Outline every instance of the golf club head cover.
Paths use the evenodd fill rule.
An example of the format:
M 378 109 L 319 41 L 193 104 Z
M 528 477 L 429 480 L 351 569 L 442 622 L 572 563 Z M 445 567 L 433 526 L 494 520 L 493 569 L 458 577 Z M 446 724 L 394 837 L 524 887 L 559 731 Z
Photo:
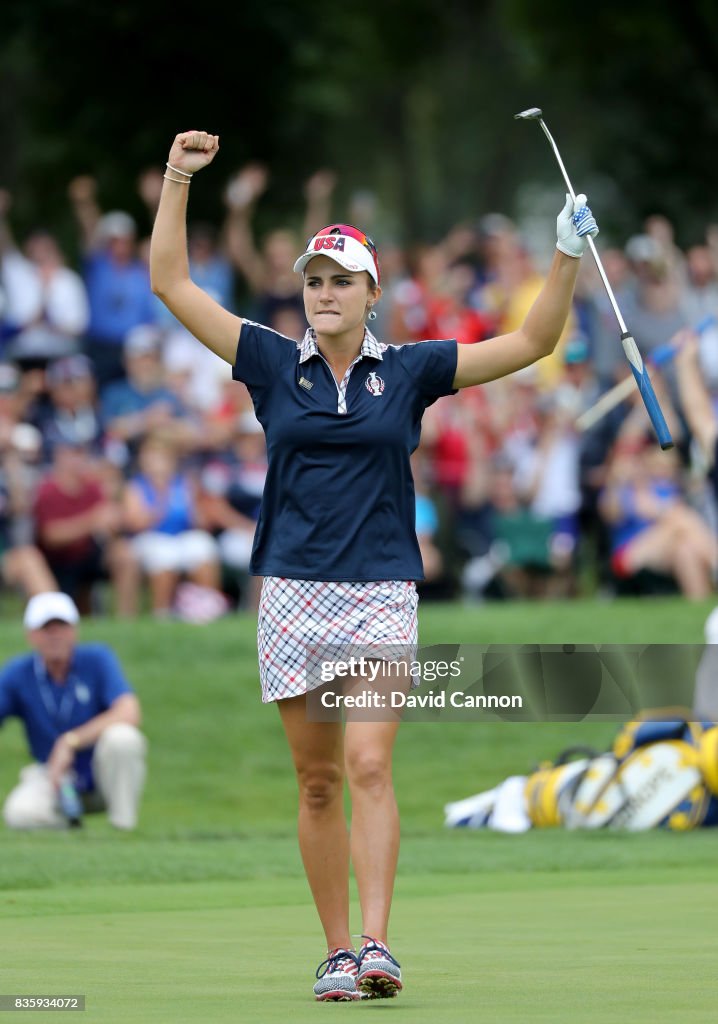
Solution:
M 566 255 L 576 258 L 581 258 L 588 246 L 588 237 L 595 237 L 599 231 L 596 221 L 590 209 L 586 204 L 586 194 L 577 195 L 575 201 L 566 193 L 566 202 L 557 219 L 557 248 Z

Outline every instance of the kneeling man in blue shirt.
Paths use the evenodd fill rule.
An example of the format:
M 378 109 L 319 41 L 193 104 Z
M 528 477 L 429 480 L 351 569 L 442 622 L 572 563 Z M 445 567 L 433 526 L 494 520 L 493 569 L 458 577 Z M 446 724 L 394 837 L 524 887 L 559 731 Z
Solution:
M 21 770 L 19 785 L 8 795 L 3 808 L 4 822 L 13 829 L 63 828 L 69 821 L 59 794 L 74 785 L 85 811 L 107 810 L 110 823 L 119 829 L 134 829 L 145 779 L 146 739 L 139 730 L 141 714 L 139 701 L 126 679 L 114 653 L 103 644 L 77 644 L 78 609 L 67 594 L 46 591 L 31 598 L 25 611 L 24 623 L 33 652 L 14 657 L 0 669 L 0 725 L 8 716 L 22 719 L 34 763 Z

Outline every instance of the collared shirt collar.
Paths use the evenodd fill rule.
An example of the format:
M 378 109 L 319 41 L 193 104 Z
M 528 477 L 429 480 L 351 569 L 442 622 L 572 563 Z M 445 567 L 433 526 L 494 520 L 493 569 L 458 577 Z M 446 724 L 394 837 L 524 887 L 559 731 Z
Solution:
M 382 353 L 384 347 L 373 335 L 366 327 L 360 352 L 360 356 L 373 358 L 382 361 L 383 357 Z M 300 364 L 305 362 L 313 356 L 320 354 L 316 340 L 316 334 L 313 328 L 308 328 L 302 341 L 299 346 L 300 353 L 299 360 Z
M 33 659 L 34 673 L 37 680 L 44 680 L 56 686 L 66 686 L 75 668 L 76 656 L 76 648 L 73 648 L 65 677 L 62 681 L 58 681 L 53 678 L 49 672 L 47 665 L 39 652 L 35 651 L 33 655 Z

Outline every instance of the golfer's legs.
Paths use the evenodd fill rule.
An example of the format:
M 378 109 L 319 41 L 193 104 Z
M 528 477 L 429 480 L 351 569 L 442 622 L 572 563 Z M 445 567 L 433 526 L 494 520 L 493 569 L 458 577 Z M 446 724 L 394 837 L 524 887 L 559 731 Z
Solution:
M 351 855 L 359 893 L 364 933 L 386 942 L 389 917 L 399 850 L 399 815 L 392 782 L 392 750 L 400 722 L 396 721 L 347 721 L 344 738 L 345 764 L 352 802 Z
M 3 807 L 3 816 L 7 827 L 17 829 L 62 828 L 67 826 L 67 821 L 60 811 L 55 790 L 44 765 L 34 764 L 22 769 L 20 776 L 20 783 L 8 794 Z
M 307 877 L 325 934 L 328 948 L 350 947 L 349 924 L 349 842 L 343 802 L 343 771 L 342 730 L 340 722 L 307 722 L 306 697 L 302 695 L 278 701 L 278 706 L 293 758 L 299 787 L 298 831 L 300 849 Z
M 133 829 L 137 823 L 140 802 L 146 775 L 146 759 L 147 740 L 137 728 L 127 723 L 117 723 L 106 728 L 98 740 L 93 757 L 93 774 L 106 805 L 111 824 L 120 829 Z

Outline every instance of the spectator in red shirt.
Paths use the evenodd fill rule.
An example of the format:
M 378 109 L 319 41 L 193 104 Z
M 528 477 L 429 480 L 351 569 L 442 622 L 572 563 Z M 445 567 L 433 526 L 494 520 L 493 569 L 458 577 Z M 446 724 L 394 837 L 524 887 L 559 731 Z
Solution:
M 137 564 L 127 540 L 119 535 L 121 516 L 119 507 L 107 498 L 98 475 L 94 472 L 85 446 L 64 439 L 55 446 L 51 471 L 37 490 L 34 511 L 38 544 L 59 584 L 60 589 L 72 596 L 82 611 L 90 612 L 90 587 L 97 581 L 110 578 L 116 595 L 118 615 L 131 616 L 136 614 L 140 576 Z
M 470 294 L 475 285 L 476 279 L 475 271 L 468 262 L 458 262 L 447 269 L 437 284 L 436 293 L 428 300 L 428 335 L 433 338 L 454 338 L 461 344 L 474 344 L 495 333 L 499 323 L 496 317 L 473 308 L 470 301 Z

